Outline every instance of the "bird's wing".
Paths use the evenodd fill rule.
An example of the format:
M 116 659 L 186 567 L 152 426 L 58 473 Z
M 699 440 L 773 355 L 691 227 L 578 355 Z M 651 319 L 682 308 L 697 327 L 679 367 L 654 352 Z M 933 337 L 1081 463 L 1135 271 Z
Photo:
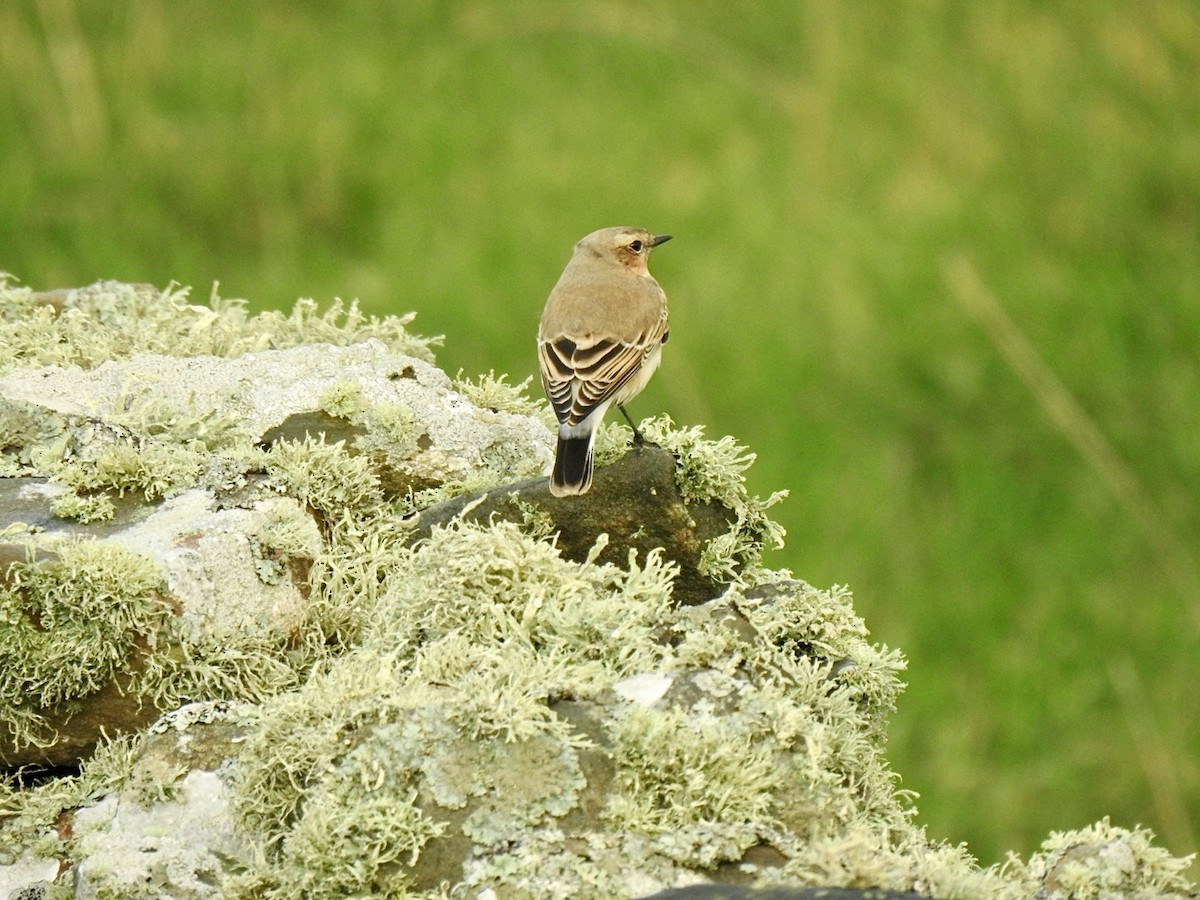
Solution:
M 566 334 L 539 340 L 540 372 L 545 389 L 560 423 L 574 425 L 582 421 L 601 404 L 610 399 L 636 374 L 646 360 L 664 341 L 667 333 L 667 321 L 665 315 L 647 331 L 640 334 L 632 341 L 606 337 L 583 339 Z

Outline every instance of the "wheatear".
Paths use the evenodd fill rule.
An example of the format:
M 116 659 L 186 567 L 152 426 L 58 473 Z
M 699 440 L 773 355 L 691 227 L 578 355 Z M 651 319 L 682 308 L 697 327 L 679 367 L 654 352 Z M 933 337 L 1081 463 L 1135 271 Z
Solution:
M 610 405 L 615 403 L 632 425 L 623 405 L 643 389 L 660 362 L 661 349 L 669 334 L 666 296 L 646 267 L 651 250 L 672 237 L 630 227 L 613 227 L 594 232 L 581 239 L 548 299 L 537 335 L 541 379 L 560 424 L 555 465 L 550 481 L 551 493 L 558 496 L 586 493 L 592 483 L 594 434 Z

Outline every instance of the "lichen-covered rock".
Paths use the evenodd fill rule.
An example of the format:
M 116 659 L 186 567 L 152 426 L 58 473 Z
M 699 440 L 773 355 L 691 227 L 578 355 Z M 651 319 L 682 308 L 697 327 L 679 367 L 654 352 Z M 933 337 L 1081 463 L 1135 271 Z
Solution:
M 246 508 L 217 509 L 211 492 L 195 488 L 168 499 L 134 523 L 113 525 L 91 538 L 61 534 L 53 527 L 33 532 L 9 528 L 8 559 L 0 569 L 0 763 L 7 765 L 72 765 L 87 756 L 105 731 L 115 734 L 145 726 L 163 710 L 193 696 L 265 694 L 294 683 L 296 674 L 282 659 L 307 614 L 309 567 L 323 545 L 313 517 L 291 497 L 267 497 Z
M 434 527 L 446 524 L 458 517 L 479 523 L 501 518 L 556 535 L 556 543 L 565 558 L 582 561 L 592 556 L 600 562 L 623 563 L 631 548 L 645 555 L 656 548 L 680 567 L 674 583 L 674 597 L 678 603 L 697 604 L 713 598 L 725 590 L 724 572 L 702 572 L 703 554 L 713 541 L 726 537 L 737 525 L 737 511 L 714 500 L 687 502 L 676 478 L 677 460 L 673 453 L 659 447 L 642 446 L 596 471 L 593 491 L 580 497 L 562 498 L 551 496 L 547 478 L 539 477 L 448 500 L 420 512 L 414 539 L 426 538 Z M 608 544 L 598 549 L 595 543 L 599 534 L 609 535 Z
M 0 544 L 0 728 L 11 749 L 85 759 L 77 774 L 11 771 L 0 784 L 0 896 L 377 897 L 636 897 L 679 886 L 875 888 L 941 898 L 1029 898 L 1050 890 L 1184 898 L 1196 889 L 1181 876 L 1187 864 L 1151 846 L 1148 834 L 1109 827 L 1056 836 L 1030 861 L 981 871 L 966 849 L 928 840 L 884 755 L 888 716 L 901 688 L 899 653 L 871 644 L 845 590 L 820 590 L 765 566 L 763 554 L 783 538 L 764 501 L 748 495 L 742 474 L 754 457 L 730 438 L 715 440 L 661 418 L 640 425 L 651 445 L 629 453 L 629 430 L 612 424 L 598 434 L 596 484 L 588 497 L 557 501 L 544 491 L 551 441 L 546 410 L 500 376 L 450 380 L 430 366 L 429 342 L 407 333 L 408 318 L 364 319 L 353 306 L 248 317 L 239 303 L 187 304 L 182 294 L 111 283 L 45 296 L 11 287 L 0 275 Z
M 917 840 L 882 754 L 884 721 L 899 689 L 899 655 L 870 645 L 844 595 L 818 591 L 800 582 L 776 581 L 765 591 L 734 591 L 703 606 L 679 608 L 670 596 L 677 570 L 657 553 L 619 566 L 565 560 L 551 543 L 523 533 L 512 523 L 461 525 L 438 529 L 400 561 L 359 646 L 296 692 L 280 695 L 260 707 L 261 720 L 232 765 L 234 809 L 267 851 L 261 865 L 234 884 L 249 895 L 334 897 L 355 894 L 394 896 L 447 883 L 506 896 L 630 896 L 702 878 L 748 882 L 806 857 L 808 845 L 856 826 L 878 843 L 861 848 L 864 860 L 893 845 L 891 883 L 931 883 L 940 876 L 904 862 L 894 845 Z M 960 859 L 959 881 L 971 873 Z
M 1037 884 L 1045 897 L 1065 897 L 1074 900 L 1104 900 L 1113 896 L 1135 900 L 1200 896 L 1200 891 L 1184 874 L 1196 857 L 1174 858 L 1164 848 L 1153 846 L 1153 833 L 1143 828 L 1127 829 L 1114 826 L 1106 817 L 1093 825 L 1079 830 L 1052 833 L 1026 864 L 1013 859 L 1013 868 L 1029 882 Z
M 223 782 L 217 774 L 193 770 L 171 786 L 172 796 L 146 803 L 118 794 L 109 795 L 97 804 L 77 812 L 74 817 L 74 833 L 79 861 L 74 871 L 74 896 L 86 900 L 120 896 L 132 900 L 168 897 L 183 900 L 212 897 L 214 886 L 228 876 L 230 861 L 246 855 L 245 841 L 235 832 L 228 814 Z
M 57 858 L 42 856 L 27 850 L 11 864 L 6 865 L 0 862 L 0 896 L 6 900 L 44 900 L 47 891 L 60 874 L 62 869 L 62 863 Z
M 287 321 L 275 313 L 248 319 L 236 304 L 207 309 L 186 304 L 180 295 L 109 283 L 46 297 L 0 284 L 0 346 L 0 468 L 0 765 L 70 765 L 87 755 L 105 729 L 110 735 L 145 725 L 163 711 L 190 699 L 260 698 L 293 684 L 313 658 L 295 649 L 337 628 L 310 605 L 313 567 L 319 576 L 342 558 L 334 535 L 351 520 L 397 518 L 412 509 L 412 491 L 530 476 L 550 465 L 549 433 L 539 418 L 502 408 L 522 405 L 513 389 L 492 378 L 457 384 L 428 363 L 427 343 L 406 333 L 402 320 L 364 320 L 353 308 L 321 316 L 304 305 Z M 497 403 L 495 409 L 475 404 L 467 395 Z M 325 343 L 298 343 L 303 335 Z

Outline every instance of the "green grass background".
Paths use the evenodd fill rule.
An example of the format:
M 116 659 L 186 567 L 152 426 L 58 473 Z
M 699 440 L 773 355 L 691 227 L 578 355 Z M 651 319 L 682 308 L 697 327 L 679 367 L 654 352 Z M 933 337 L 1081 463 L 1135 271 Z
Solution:
M 760 493 L 787 486 L 788 548 L 771 560 L 816 584 L 849 583 L 875 637 L 908 653 L 910 687 L 895 718 L 890 755 L 934 836 L 967 843 L 986 862 L 1033 850 L 1046 833 L 1111 815 L 1120 825 L 1149 824 L 1176 854 L 1196 850 L 1200 802 L 1200 8 L 1193 1 L 731 3 L 726 0 L 178 3 L 173 0 L 10 0 L 0 6 L 0 268 L 41 289 L 109 279 L 193 285 L 203 301 L 213 285 L 258 307 L 289 306 L 297 296 L 358 298 L 373 313 L 418 311 L 417 331 L 448 335 L 439 359 L 448 371 L 534 373 L 533 335 L 543 301 L 578 237 L 602 225 L 637 224 L 677 236 L 652 262 L 672 302 L 673 333 L 659 375 L 631 409 L 737 436 L 760 454 L 750 480 Z

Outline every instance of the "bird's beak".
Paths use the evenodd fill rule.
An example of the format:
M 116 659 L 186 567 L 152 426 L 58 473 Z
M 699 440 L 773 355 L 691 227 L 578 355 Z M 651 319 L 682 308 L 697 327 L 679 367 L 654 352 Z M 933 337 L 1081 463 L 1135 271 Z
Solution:
M 669 234 L 658 235 L 652 236 L 650 241 L 651 247 L 655 247 L 670 240 L 673 236 Z

